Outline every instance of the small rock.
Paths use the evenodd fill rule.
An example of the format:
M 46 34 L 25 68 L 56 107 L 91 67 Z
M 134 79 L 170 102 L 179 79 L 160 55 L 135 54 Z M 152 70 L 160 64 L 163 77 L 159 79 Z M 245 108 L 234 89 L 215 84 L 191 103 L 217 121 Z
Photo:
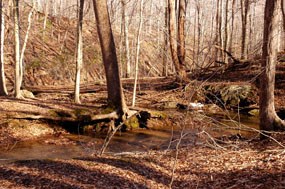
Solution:
M 254 116 L 258 116 L 259 114 L 259 109 L 253 109 L 249 111 L 248 114 Z
M 25 98 L 35 98 L 35 97 L 32 92 L 24 89 L 25 90 L 21 90 L 21 95 Z

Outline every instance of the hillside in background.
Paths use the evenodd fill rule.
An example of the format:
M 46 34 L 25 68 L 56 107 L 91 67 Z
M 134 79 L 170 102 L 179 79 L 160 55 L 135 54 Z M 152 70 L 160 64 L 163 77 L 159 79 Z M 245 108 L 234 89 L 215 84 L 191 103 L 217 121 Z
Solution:
M 37 11 L 32 18 L 31 27 L 28 36 L 28 40 L 24 60 L 25 67 L 24 84 L 28 86 L 41 85 L 58 85 L 73 84 L 75 76 L 76 56 L 76 34 L 77 20 L 64 17 L 56 17 L 49 15 L 46 22 L 46 28 L 44 28 L 45 15 Z M 83 26 L 83 38 L 84 42 L 83 49 L 84 56 L 81 83 L 87 83 L 99 81 L 105 78 L 104 67 L 103 67 L 99 40 L 97 34 L 96 23 L 92 20 L 85 20 Z M 151 42 L 143 42 L 142 46 L 140 70 L 140 76 L 159 76 L 162 65 L 158 64 L 159 49 Z M 13 25 L 11 19 L 5 22 L 10 24 L 6 26 L 5 45 L 5 68 L 8 88 L 11 92 L 14 81 L 14 44 Z M 21 32 L 21 43 L 23 43 L 28 27 L 28 12 L 20 12 Z M 116 41 L 117 53 L 118 58 L 121 64 L 121 73 L 126 59 L 123 57 L 120 44 L 121 37 L 119 32 L 115 28 L 114 33 Z M 130 32 L 130 42 L 134 45 L 135 35 Z M 22 8 L 29 11 L 30 6 Z M 155 61 L 155 66 L 149 63 Z

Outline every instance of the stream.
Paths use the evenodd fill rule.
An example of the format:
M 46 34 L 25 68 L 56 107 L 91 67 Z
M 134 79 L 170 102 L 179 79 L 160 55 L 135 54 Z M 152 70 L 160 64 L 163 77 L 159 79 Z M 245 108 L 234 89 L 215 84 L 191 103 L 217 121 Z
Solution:
M 69 159 L 78 157 L 89 156 L 100 151 L 105 139 L 105 135 L 94 135 L 64 134 L 57 137 L 53 136 L 49 136 L 36 140 L 16 143 L 8 149 L 0 152 L 0 164 L 12 162 L 19 160 L 46 159 Z M 181 128 L 167 126 L 157 129 L 141 129 L 125 132 L 118 132 L 112 139 L 105 153 L 117 154 L 131 152 L 145 152 L 151 150 L 164 150 L 168 148 L 171 140 L 172 140 L 170 148 L 174 148 L 178 140 L 181 133 Z M 206 118 L 211 119 L 214 125 L 210 132 L 215 137 L 235 135 L 238 134 L 249 137 L 256 133 L 243 130 L 237 130 L 232 128 L 239 128 L 239 122 L 249 128 L 257 128 L 258 124 L 258 120 L 256 117 L 242 116 L 227 116 L 217 114 Z M 183 133 L 188 133 L 183 139 L 181 145 L 191 145 L 202 143 L 197 136 L 197 129 L 189 128 L 186 126 Z M 236 122 L 232 122 L 233 118 Z M 201 119 L 204 119 L 202 115 Z

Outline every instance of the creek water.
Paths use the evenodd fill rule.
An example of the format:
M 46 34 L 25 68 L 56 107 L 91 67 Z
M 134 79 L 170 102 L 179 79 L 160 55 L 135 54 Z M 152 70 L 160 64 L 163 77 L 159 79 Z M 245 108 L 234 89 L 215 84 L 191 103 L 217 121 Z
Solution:
M 58 136 L 60 137 L 50 136 L 46 137 L 39 140 L 16 143 L 8 149 L 0 151 L 0 164 L 21 160 L 44 159 L 54 159 L 58 158 L 63 159 L 68 159 L 85 156 L 88 156 L 95 153 L 98 153 L 105 140 L 105 136 L 101 134 L 97 135 L 88 135 L 69 134 Z M 120 132 L 115 135 L 108 146 L 106 152 L 109 153 L 140 152 L 152 150 L 160 150 L 167 149 L 169 146 L 174 148 L 181 133 L 181 128 L 177 127 L 165 126 L 158 129 L 142 129 L 126 132 Z M 254 133 L 248 131 L 248 128 L 253 128 L 258 129 L 258 119 L 254 117 L 230 115 L 230 116 L 223 114 L 213 114 L 204 118 L 202 114 L 200 119 L 210 120 L 214 125 L 211 129 L 211 134 L 216 137 L 228 135 L 240 134 L 248 136 Z M 190 145 L 199 142 L 196 134 L 198 130 L 186 126 L 184 132 L 189 133 L 182 139 L 182 145 Z M 237 128 L 247 128 L 240 130 Z

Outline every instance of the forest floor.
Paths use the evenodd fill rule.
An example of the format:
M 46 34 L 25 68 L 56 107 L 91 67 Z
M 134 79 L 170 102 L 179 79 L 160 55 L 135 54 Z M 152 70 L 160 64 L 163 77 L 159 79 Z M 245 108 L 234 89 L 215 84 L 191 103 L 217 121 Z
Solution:
M 194 116 L 190 121 L 194 129 L 198 130 L 194 137 L 199 138 L 199 142 L 186 144 L 176 147 L 181 138 L 176 138 L 176 145 L 169 149 L 150 149 L 146 152 L 125 152 L 98 156 L 95 152 L 85 157 L 66 159 L 23 160 L 0 164 L 0 188 L 170 188 L 228 188 L 285 188 L 285 133 L 273 133 L 270 139 L 260 141 L 256 138 L 247 138 L 236 136 L 227 136 L 223 138 L 214 138 L 200 128 L 210 127 L 212 125 Z M 61 112 L 88 111 L 92 113 L 103 113 L 106 102 L 106 86 L 99 84 L 93 85 L 83 85 L 82 90 L 82 105 L 72 104 L 72 86 L 56 87 L 49 86 L 33 87 L 28 88 L 36 94 L 36 98 L 30 98 L 22 100 L 17 100 L 13 98 L 1 98 L 0 102 L 1 120 L 0 135 L 1 151 L 7 151 L 12 150 L 15 144 L 20 141 L 31 140 L 47 135 L 62 137 L 60 141 L 54 142 L 54 145 L 75 145 L 61 134 L 64 130 L 57 127 L 57 121 L 41 120 L 33 119 L 40 115 L 50 115 Z M 159 78 L 155 80 L 141 79 L 137 103 L 139 107 L 159 110 L 168 113 L 165 103 L 172 102 L 183 104 L 189 103 L 189 99 L 199 101 L 200 97 L 198 93 L 193 94 L 173 82 L 172 78 Z M 277 88 L 276 97 L 277 110 L 285 106 L 283 81 Z M 169 124 L 178 125 L 183 123 L 179 117 L 186 113 L 177 110 L 177 114 L 171 115 L 168 119 Z M 132 80 L 124 80 L 126 98 L 129 103 L 131 96 Z M 190 86 L 200 86 L 202 82 L 197 80 Z M 209 83 L 220 82 L 218 77 Z M 236 83 L 238 81 L 227 81 L 227 85 L 232 82 Z M 32 119 L 24 116 L 30 115 Z

